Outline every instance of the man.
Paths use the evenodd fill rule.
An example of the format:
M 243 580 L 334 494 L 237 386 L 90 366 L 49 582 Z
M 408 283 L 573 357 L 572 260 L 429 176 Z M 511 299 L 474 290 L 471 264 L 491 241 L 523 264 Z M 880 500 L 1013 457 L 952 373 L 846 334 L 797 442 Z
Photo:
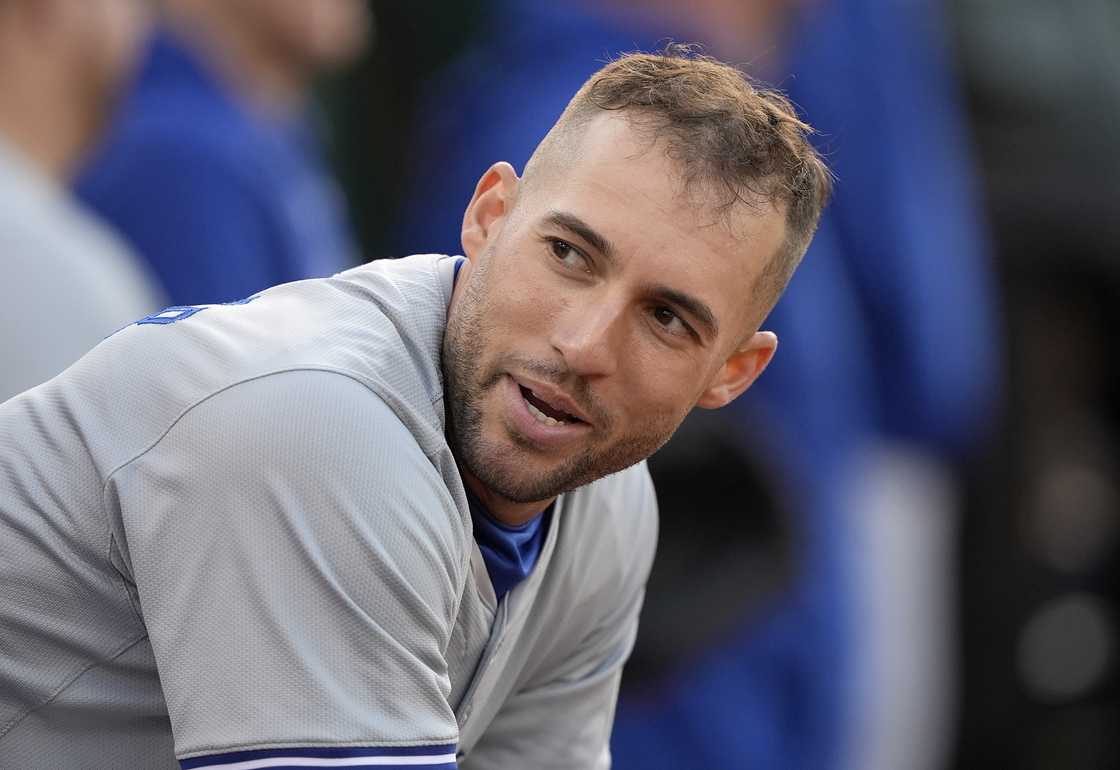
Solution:
M 96 136 L 123 80 L 130 74 L 146 15 L 141 0 L 104 0 L 76 3 L 65 0 L 15 0 L 0 3 L 0 275 L 0 402 L 59 373 L 107 335 L 160 306 L 161 299 L 133 257 L 118 240 L 72 202 L 64 189 L 74 166 Z
M 352 0 L 164 0 L 163 20 L 149 41 L 142 66 L 105 143 L 77 181 L 77 195 L 119 231 L 149 264 L 174 304 L 231 301 L 280 282 L 329 275 L 357 263 L 342 201 L 325 167 L 306 107 L 315 75 L 346 63 L 362 51 L 367 35 L 366 4 Z
M 758 329 L 810 240 L 831 183 L 787 101 L 752 87 L 732 68 L 700 57 L 633 55 L 609 64 L 582 87 L 519 176 L 501 162 L 484 173 L 463 217 L 464 258 L 423 255 L 361 267 L 330 279 L 283 285 L 233 305 L 172 308 L 143 320 L 105 341 L 64 377 L 13 400 L 0 411 L 0 578 L 12 595 L 0 610 L 5 656 L 0 661 L 0 755 L 22 767 L 94 764 L 200 767 L 604 767 L 619 676 L 632 642 L 656 535 L 655 498 L 643 463 L 694 406 L 719 408 L 747 389 L 773 356 L 777 338 Z
M 399 217 L 400 243 L 425 242 L 433 250 L 457 249 L 461 217 L 447 202 L 464 199 L 496 152 L 519 167 L 603 53 L 625 46 L 653 47 L 669 33 L 706 41 L 720 57 L 764 68 L 814 120 L 831 165 L 845 182 L 822 218 L 802 269 L 766 323 L 782 340 L 781 354 L 747 395 L 716 415 L 722 430 L 775 470 L 768 477 L 789 507 L 776 528 L 798 546 L 778 581 L 751 580 L 771 589 L 752 604 L 748 590 L 704 615 L 711 633 L 700 651 L 681 650 L 664 680 L 642 684 L 630 663 L 611 739 L 616 764 L 649 770 L 712 766 L 727 770 L 762 767 L 838 768 L 849 750 L 860 754 L 846 765 L 860 769 L 943 766 L 953 681 L 950 567 L 932 557 L 949 554 L 955 511 L 940 510 L 955 461 L 984 434 L 997 390 L 998 336 L 979 205 L 970 191 L 970 163 L 943 45 L 939 7 L 929 1 L 886 6 L 877 0 L 648 2 L 548 3 L 502 0 L 484 20 L 488 34 L 433 79 L 417 107 L 408 187 Z M 720 560 L 702 540 L 728 503 L 712 500 L 705 522 L 671 538 L 664 525 L 634 656 L 674 637 L 649 631 L 682 600 L 653 586 L 692 553 L 704 553 L 705 571 L 716 571 Z M 754 498 L 747 516 L 721 530 L 724 544 L 749 543 L 736 567 L 759 564 L 761 538 L 747 523 L 766 520 L 766 504 Z M 653 462 L 663 524 L 676 514 Z M 700 510 L 705 494 L 680 494 L 689 512 Z M 677 585 L 691 606 L 708 607 L 700 593 Z M 706 625 L 673 619 L 674 627 L 700 636 Z M 654 9 L 690 17 L 661 21 Z M 715 592 L 722 581 L 707 578 L 702 585 Z M 922 607 L 921 622 L 908 618 L 914 607 Z

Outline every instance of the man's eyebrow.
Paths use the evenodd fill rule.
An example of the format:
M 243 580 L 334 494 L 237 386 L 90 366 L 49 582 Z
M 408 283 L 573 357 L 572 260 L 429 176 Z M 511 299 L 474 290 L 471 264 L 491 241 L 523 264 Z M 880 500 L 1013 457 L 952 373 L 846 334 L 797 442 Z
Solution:
M 697 298 L 676 289 L 661 285 L 656 285 L 649 288 L 648 293 L 680 308 L 690 315 L 714 337 L 718 335 L 719 325 L 717 318 L 708 305 Z M 566 231 L 577 236 L 602 255 L 608 262 L 614 260 L 614 251 L 610 241 L 577 216 L 568 212 L 552 210 L 545 217 L 544 222 Z
M 656 285 L 649 288 L 649 294 L 675 305 L 685 311 L 694 318 L 697 322 L 706 327 L 711 336 L 714 337 L 718 335 L 719 327 L 718 319 L 706 303 L 686 293 L 664 286 Z
M 609 262 L 614 260 L 614 250 L 610 241 L 581 219 L 571 213 L 553 210 L 549 212 L 545 218 L 545 222 L 577 236 L 598 252 Z

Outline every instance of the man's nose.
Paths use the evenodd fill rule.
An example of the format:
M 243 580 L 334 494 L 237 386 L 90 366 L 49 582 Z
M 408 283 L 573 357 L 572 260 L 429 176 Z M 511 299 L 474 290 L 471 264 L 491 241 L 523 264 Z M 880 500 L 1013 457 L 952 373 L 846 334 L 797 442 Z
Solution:
M 619 354 L 624 325 L 624 308 L 617 302 L 601 297 L 588 297 L 588 301 L 570 305 L 557 321 L 553 331 L 551 343 L 563 356 L 568 367 L 574 374 L 584 377 L 606 376 L 612 373 L 618 365 Z

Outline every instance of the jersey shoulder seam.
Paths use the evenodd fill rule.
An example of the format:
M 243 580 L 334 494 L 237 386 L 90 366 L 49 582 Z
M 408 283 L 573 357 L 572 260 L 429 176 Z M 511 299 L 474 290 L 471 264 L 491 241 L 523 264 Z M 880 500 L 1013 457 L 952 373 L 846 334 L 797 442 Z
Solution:
M 114 581 L 117 590 L 124 593 L 125 599 L 140 623 L 144 623 L 142 615 L 139 611 L 125 582 L 125 578 L 112 562 L 112 550 L 116 537 L 107 503 L 108 487 L 117 473 L 138 460 L 157 447 L 181 420 L 194 409 L 214 397 L 237 386 L 268 377 L 288 372 L 305 371 L 320 371 L 339 374 L 357 382 L 376 396 L 375 391 L 355 376 L 342 370 L 326 367 L 305 366 L 303 367 L 288 367 L 236 380 L 206 394 L 181 410 L 158 436 L 132 456 L 113 467 L 106 475 L 101 487 L 98 503 L 101 509 L 102 523 L 106 532 L 108 547 L 105 554 L 106 562 L 119 579 Z
M 116 474 L 154 450 L 186 415 L 212 398 L 241 385 L 281 374 L 297 372 L 322 372 L 342 376 L 359 384 L 380 401 L 404 425 L 402 417 L 389 400 L 383 397 L 373 385 L 361 376 L 346 370 L 324 365 L 297 365 L 282 368 L 239 379 L 207 393 L 182 409 L 152 441 L 130 457 L 113 467 L 106 475 L 101 487 L 99 503 L 101 507 L 102 522 L 112 543 L 113 530 L 106 502 L 109 486 Z M 439 465 L 434 455 L 417 442 L 416 446 L 438 472 Z M 460 569 L 469 569 L 469 550 L 464 543 L 465 554 L 460 557 Z M 122 581 L 118 583 L 118 588 L 124 591 L 131 607 L 132 599 Z M 454 617 L 462 597 L 460 593 L 456 601 Z
M 320 372 L 336 374 L 356 382 L 375 396 L 393 412 L 391 407 L 380 394 L 358 375 L 345 370 L 323 365 L 296 365 L 282 368 L 245 377 L 226 384 L 205 394 L 182 409 L 159 435 L 134 455 L 116 465 L 108 472 L 102 485 L 102 501 L 113 478 L 119 471 L 140 459 L 159 445 L 184 417 L 198 407 L 215 397 L 239 386 L 277 375 L 299 372 Z

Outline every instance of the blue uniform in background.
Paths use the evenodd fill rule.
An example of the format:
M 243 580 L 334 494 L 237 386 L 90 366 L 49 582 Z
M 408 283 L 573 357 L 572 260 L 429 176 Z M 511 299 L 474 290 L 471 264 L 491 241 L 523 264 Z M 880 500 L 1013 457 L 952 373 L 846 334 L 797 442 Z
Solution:
M 240 97 L 191 43 L 166 28 L 154 34 L 136 80 L 120 109 L 105 141 L 77 181 L 77 195 L 122 234 L 149 263 L 174 305 L 234 301 L 274 284 L 337 272 L 358 262 L 340 196 L 327 172 L 306 116 L 273 116 Z

